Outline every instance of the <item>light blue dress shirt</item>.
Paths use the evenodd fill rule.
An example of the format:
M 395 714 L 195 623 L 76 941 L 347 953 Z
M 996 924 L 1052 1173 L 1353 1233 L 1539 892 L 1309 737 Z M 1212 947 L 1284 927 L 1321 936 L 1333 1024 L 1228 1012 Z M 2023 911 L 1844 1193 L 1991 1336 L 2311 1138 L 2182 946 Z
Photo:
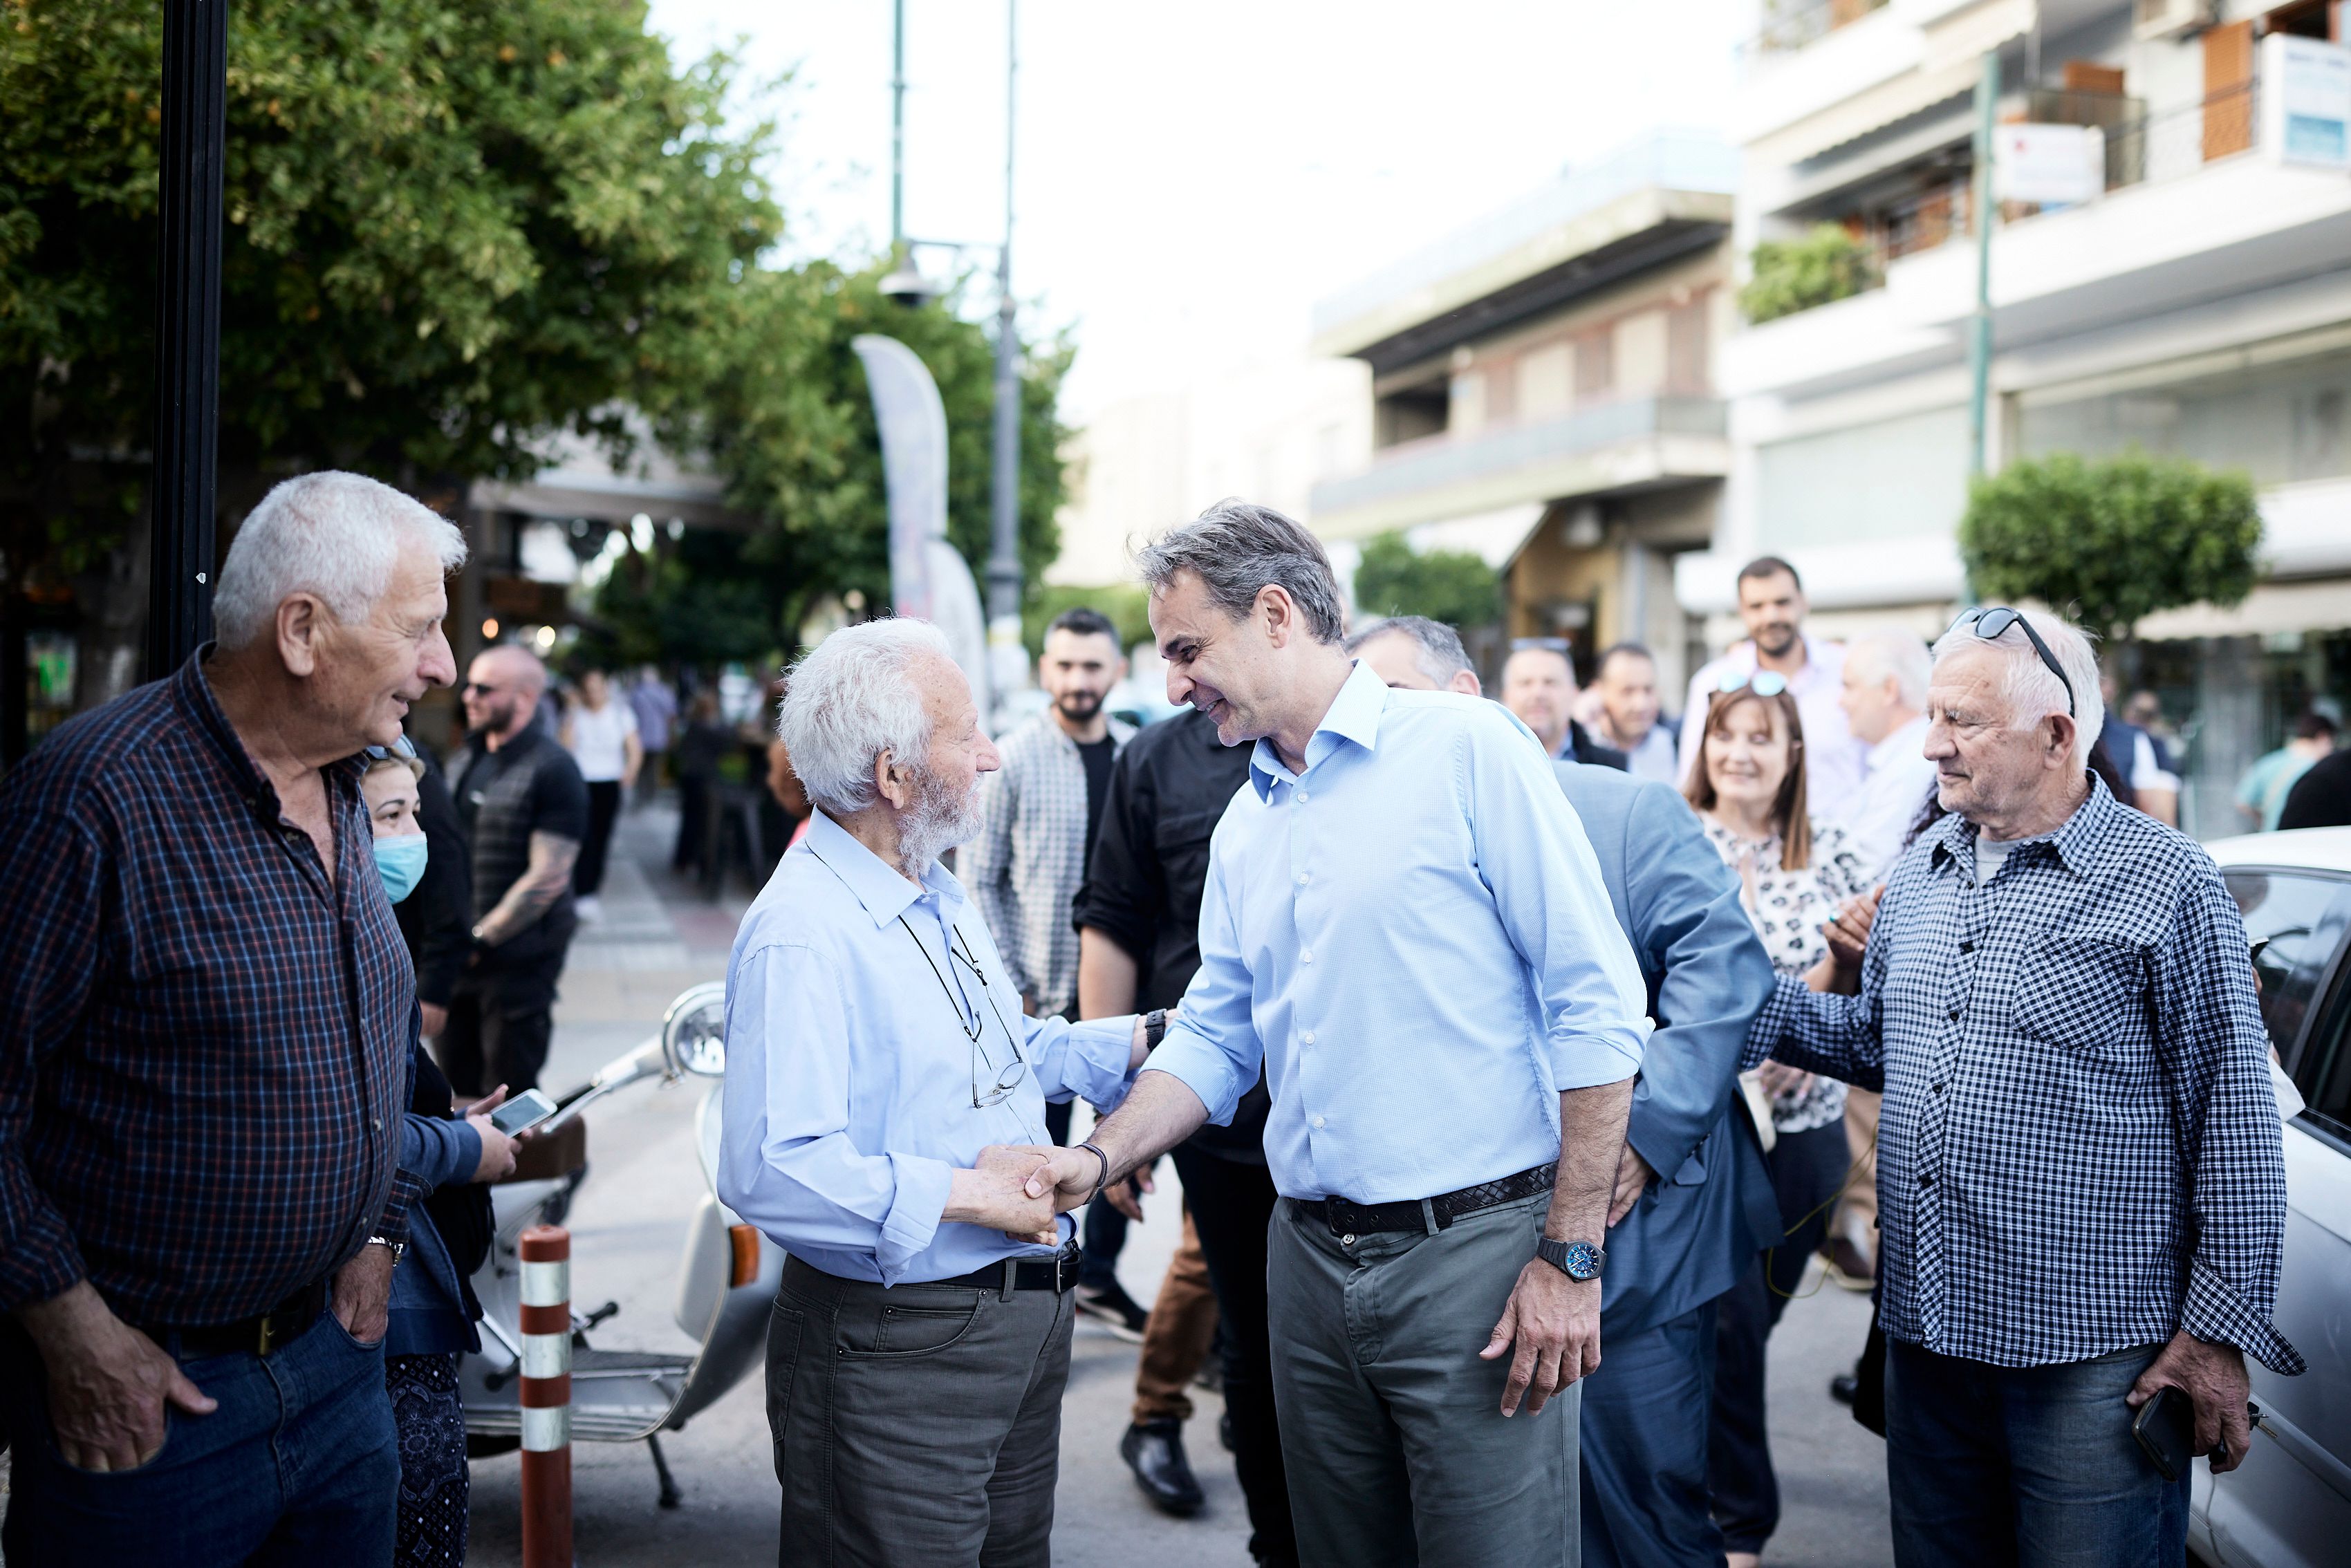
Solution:
M 1048 1144 L 1043 1106 L 1078 1094 L 1106 1109 L 1123 1099 L 1129 1082 L 1133 1016 L 1081 1023 L 1025 1018 L 990 934 L 954 875 L 934 865 L 919 889 L 820 810 L 744 917 L 729 962 L 726 1027 L 727 1059 L 717 1189 L 722 1201 L 802 1261 L 834 1276 L 891 1285 L 952 1278 L 1018 1255 L 1050 1255 L 1052 1248 L 1014 1241 L 995 1228 L 942 1220 L 954 1168 L 972 1166 L 986 1145 Z M 1012 1066 L 1016 1052 L 1029 1069 L 1000 1103 L 979 1107 Z
M 1201 966 L 1149 1067 L 1182 1079 L 1222 1124 L 1264 1067 L 1272 1101 L 1264 1145 L 1277 1189 L 1293 1198 L 1341 1196 L 1365 1204 L 1434 1197 L 1554 1161 L 1562 1150 L 1558 1093 L 1634 1077 L 1650 1029 L 1641 973 L 1614 913 L 1593 851 L 1541 747 L 1497 705 L 1456 694 L 1391 690 L 1358 664 L 1308 744 L 1303 774 L 1292 776 L 1266 740 L 1215 833 L 1201 912 Z

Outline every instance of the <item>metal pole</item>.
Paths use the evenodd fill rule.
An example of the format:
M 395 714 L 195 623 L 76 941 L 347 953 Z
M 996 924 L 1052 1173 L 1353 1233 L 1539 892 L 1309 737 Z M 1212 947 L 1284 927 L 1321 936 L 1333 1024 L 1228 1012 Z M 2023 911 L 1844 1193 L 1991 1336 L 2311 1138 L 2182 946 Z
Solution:
M 166 676 L 211 634 L 211 575 L 214 570 L 227 0 L 167 0 L 164 14 L 159 201 L 155 381 L 156 407 L 151 480 L 151 568 L 145 665 L 149 678 Z
M 893 0 L 893 46 L 891 234 L 893 263 L 904 257 L 903 191 L 904 148 L 904 108 L 905 89 L 904 56 L 904 0 Z
M 1989 379 L 1992 338 L 1990 274 L 1992 229 L 1995 222 L 1992 170 L 2001 75 L 1997 47 L 1986 52 L 1976 89 L 1971 202 L 1974 209 L 1977 251 L 1976 300 L 1970 326 L 1970 474 L 1980 476 L 1987 471 Z
M 575 1563 L 570 1406 L 571 1332 L 569 1233 L 564 1228 L 541 1224 L 525 1230 L 517 1240 L 521 1266 L 519 1321 L 522 1341 L 517 1393 L 521 1438 L 521 1559 L 524 1568 L 570 1568 Z
M 1010 264 L 1013 220 L 1014 110 L 1017 71 L 1017 0 L 1008 0 L 1008 50 L 1004 241 L 999 251 L 998 330 L 996 350 L 992 540 L 987 572 L 992 672 L 999 691 L 1008 689 L 1006 664 L 1019 649 L 1022 573 L 1018 549 L 1020 421 L 1020 382 Z

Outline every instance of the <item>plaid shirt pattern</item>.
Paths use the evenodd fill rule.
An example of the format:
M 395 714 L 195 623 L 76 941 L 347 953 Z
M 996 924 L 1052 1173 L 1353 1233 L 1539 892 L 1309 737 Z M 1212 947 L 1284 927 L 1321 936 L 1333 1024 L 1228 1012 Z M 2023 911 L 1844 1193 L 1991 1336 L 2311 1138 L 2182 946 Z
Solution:
M 1872 933 L 1858 996 L 1819 995 L 1784 976 L 1750 1031 L 1747 1064 L 1770 1057 L 1885 1092 L 1878 1150 L 1882 1318 L 1886 1333 L 1938 1353 L 2006 1366 L 2052 1365 L 2168 1340 L 2178 1331 L 2237 1347 L 2283 1375 L 2302 1371 L 2302 1358 L 2273 1326 L 2287 1206 L 2281 1130 L 2241 920 L 2211 860 L 2189 839 L 2120 804 L 2094 779 L 2088 799 L 2056 833 L 2019 844 L 1985 885 L 1976 884 L 1973 827 L 1955 813 L 1938 821 L 1896 864 Z
M 323 769 L 340 862 L 331 885 L 307 833 L 290 822 L 214 699 L 200 665 L 206 648 L 168 679 L 143 686 L 60 728 L 0 787 L 0 1311 L 48 1298 L 87 1278 L 128 1322 L 184 1327 L 233 1322 L 263 1312 L 355 1254 L 376 1228 L 400 1239 L 414 1182 L 396 1179 L 415 1014 L 413 972 L 374 864 L 357 758 Z
M 1084 875 L 1088 810 L 1085 766 L 1074 743 L 1047 712 L 1035 716 L 1000 742 L 1001 768 L 983 778 L 980 794 L 981 831 L 961 852 L 960 872 L 987 921 L 1017 990 L 1032 1000 L 1039 1018 L 1061 1014 L 1076 1000 L 1079 939 L 1071 920 L 1071 905 Z M 1122 749 L 1135 731 L 1114 718 L 1108 725 L 1115 749 Z

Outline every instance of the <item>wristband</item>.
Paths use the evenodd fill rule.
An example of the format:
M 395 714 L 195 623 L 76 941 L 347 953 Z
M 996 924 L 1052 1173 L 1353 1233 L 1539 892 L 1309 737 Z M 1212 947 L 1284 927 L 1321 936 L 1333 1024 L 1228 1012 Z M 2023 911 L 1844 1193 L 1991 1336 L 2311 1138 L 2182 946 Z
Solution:
M 1090 1203 L 1099 1197 L 1107 1184 L 1109 1162 L 1106 1154 L 1092 1142 L 1081 1143 L 1078 1147 L 1095 1154 L 1101 1164 L 1096 1186 L 1087 1200 Z

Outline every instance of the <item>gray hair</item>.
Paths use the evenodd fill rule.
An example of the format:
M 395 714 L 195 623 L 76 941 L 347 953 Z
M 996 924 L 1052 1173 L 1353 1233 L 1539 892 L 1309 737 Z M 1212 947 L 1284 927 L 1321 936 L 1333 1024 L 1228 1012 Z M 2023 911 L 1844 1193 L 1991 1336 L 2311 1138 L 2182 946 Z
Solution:
M 1423 675 L 1440 688 L 1448 685 L 1457 674 L 1474 668 L 1458 633 L 1452 627 L 1420 615 L 1404 615 L 1374 622 L 1346 639 L 1344 650 L 1353 656 L 1376 639 L 1392 635 L 1408 638 L 1416 646 L 1416 663 Z
M 2011 626 L 1994 641 L 1979 637 L 1972 625 L 1954 626 L 1935 643 L 1932 652 L 1936 662 L 1970 647 L 1989 645 L 2007 655 L 1999 695 L 2008 709 L 2011 728 L 2033 729 L 2045 716 L 2068 711 L 2066 684 L 2072 687 L 2072 709 L 2076 726 L 2075 761 L 2085 768 L 2102 730 L 2105 716 L 2096 660 L 2086 635 L 2056 616 L 2038 610 L 2020 612 L 2043 641 L 2065 674 L 2064 684 L 2048 669 L 2022 629 Z M 2127 774 L 2127 758 L 2119 764 Z
M 1165 591 L 1179 572 L 1189 570 L 1199 577 L 1212 603 L 1233 620 L 1250 615 L 1258 595 L 1267 586 L 1280 586 L 1297 605 L 1314 641 L 1326 644 L 1339 642 L 1344 632 L 1343 599 L 1329 559 L 1315 537 L 1306 528 L 1272 508 L 1229 498 L 1215 503 L 1193 521 L 1173 528 L 1138 553 L 1138 570 L 1149 590 Z
M 1863 633 L 1848 641 L 1845 664 L 1865 683 L 1875 685 L 1892 677 L 1896 684 L 1897 699 L 1906 707 L 1921 711 L 1927 704 L 1927 691 L 1931 673 L 1931 658 L 1924 641 L 1908 632 L 1888 630 Z
M 312 593 L 346 624 L 364 622 L 389 587 L 403 544 L 413 541 L 434 555 L 444 574 L 463 565 L 467 554 L 464 537 L 455 526 L 407 495 L 362 475 L 324 470 L 289 479 L 272 488 L 239 527 L 223 565 L 212 607 L 216 636 L 223 650 L 241 650 L 268 634 L 281 603 L 295 593 Z
M 928 622 L 909 618 L 884 618 L 838 629 L 792 667 L 777 728 L 801 783 L 813 801 L 836 817 L 864 810 L 879 797 L 872 775 L 875 761 L 885 750 L 903 763 L 920 768 L 927 758 L 934 727 L 912 673 L 927 657 L 954 664 L 946 637 Z

